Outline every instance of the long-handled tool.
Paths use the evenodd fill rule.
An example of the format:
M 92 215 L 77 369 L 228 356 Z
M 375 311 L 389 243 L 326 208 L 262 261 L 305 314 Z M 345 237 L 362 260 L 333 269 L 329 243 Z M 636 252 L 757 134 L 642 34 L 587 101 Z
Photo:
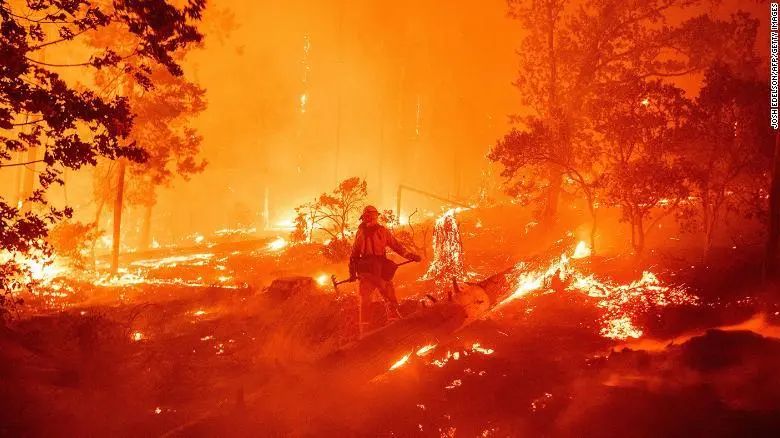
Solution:
M 387 264 L 383 270 L 382 275 L 386 280 L 392 279 L 393 276 L 398 267 L 402 266 L 409 263 L 411 263 L 415 260 L 407 260 L 400 263 L 391 262 Z M 331 278 L 335 293 L 338 292 L 338 286 L 345 283 L 350 283 L 355 281 L 359 278 L 356 277 L 338 281 L 334 273 Z
M 331 278 L 334 289 L 334 291 L 338 293 L 338 285 L 345 283 L 353 282 L 357 280 L 357 278 L 349 278 L 344 280 L 338 281 L 337 280 L 335 273 L 334 275 L 331 275 Z

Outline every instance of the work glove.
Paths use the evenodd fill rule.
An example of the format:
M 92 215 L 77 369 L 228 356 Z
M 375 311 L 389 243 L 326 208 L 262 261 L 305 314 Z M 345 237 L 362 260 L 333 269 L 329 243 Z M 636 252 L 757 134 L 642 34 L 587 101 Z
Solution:
M 417 262 L 420 262 L 422 259 L 419 255 L 414 253 L 410 253 L 409 255 L 408 253 L 407 259 Z

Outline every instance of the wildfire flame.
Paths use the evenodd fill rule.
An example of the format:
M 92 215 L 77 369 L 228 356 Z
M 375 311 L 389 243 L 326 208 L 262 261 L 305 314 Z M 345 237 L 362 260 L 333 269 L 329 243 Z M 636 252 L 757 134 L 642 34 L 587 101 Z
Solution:
M 396 369 L 399 368 L 404 365 L 408 362 L 411 355 L 411 353 L 408 353 L 402 357 L 392 365 L 389 369 L 391 371 Z
M 636 326 L 635 320 L 637 316 L 648 311 L 653 307 L 684 304 L 693 305 L 698 304 L 698 299 L 690 294 L 683 287 L 671 287 L 663 284 L 653 272 L 644 272 L 640 279 L 626 284 L 615 284 L 606 280 L 599 280 L 593 275 L 586 275 L 572 265 L 571 260 L 584 258 L 590 256 L 590 249 L 581 241 L 570 256 L 563 254 L 545 268 L 529 272 L 523 263 L 514 268 L 515 290 L 499 304 L 497 308 L 535 291 L 548 287 L 556 278 L 566 291 L 577 292 L 598 299 L 597 306 L 605 310 L 601 323 L 600 334 L 605 337 L 620 340 L 631 338 L 640 338 L 644 332 Z
M 571 259 L 579 259 L 589 257 L 591 254 L 591 249 L 584 241 L 580 241 L 577 245 Z
M 283 249 L 288 246 L 288 241 L 281 237 L 277 237 L 276 239 L 271 242 L 267 245 L 268 250 L 272 251 L 273 252 L 279 251 Z

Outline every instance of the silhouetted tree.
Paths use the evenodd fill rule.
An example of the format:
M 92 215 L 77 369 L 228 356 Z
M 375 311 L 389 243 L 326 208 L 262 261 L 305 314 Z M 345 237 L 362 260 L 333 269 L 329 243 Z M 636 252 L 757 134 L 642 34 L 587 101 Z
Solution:
M 640 255 L 644 249 L 646 234 L 686 199 L 688 192 L 685 182 L 684 165 L 676 147 L 680 137 L 681 126 L 688 120 L 690 112 L 690 102 L 685 99 L 681 89 L 657 80 L 647 81 L 635 77 L 617 86 L 611 86 L 608 93 L 601 93 L 601 98 L 594 101 L 590 111 L 594 117 L 594 129 L 601 134 L 604 155 L 603 159 L 609 169 L 606 190 L 608 204 L 620 206 L 625 221 L 631 225 L 631 244 L 636 254 Z
M 530 169 L 535 181 L 534 192 L 542 191 L 542 196 L 533 197 L 542 204 L 542 219 L 548 223 L 555 216 L 563 178 L 568 174 L 584 191 L 599 186 L 599 178 L 594 175 L 592 180 L 585 176 L 593 169 L 569 168 L 561 164 L 577 163 L 579 159 L 572 159 L 568 156 L 590 156 L 590 151 L 574 151 L 579 146 L 591 147 L 588 143 L 579 141 L 583 136 L 581 130 L 589 130 L 588 115 L 584 110 L 594 98 L 633 76 L 643 79 L 676 77 L 700 71 L 715 59 L 732 56 L 739 46 L 733 42 L 745 29 L 745 17 L 738 14 L 727 21 L 717 20 L 705 14 L 680 22 L 673 22 L 671 12 L 708 4 L 708 0 L 647 0 L 615 1 L 593 0 L 508 0 L 510 15 L 521 22 L 524 32 L 518 51 L 520 59 L 516 86 L 520 92 L 521 106 L 519 114 L 511 117 L 517 128 L 502 140 L 517 146 L 501 148 L 490 157 L 505 164 L 513 162 L 513 158 L 505 155 L 520 151 L 527 145 L 534 150 L 522 155 L 535 159 L 523 159 L 524 163 L 513 170 L 506 168 L 508 176 L 520 176 Z M 583 176 L 577 182 L 576 172 Z
M 686 176 L 699 207 L 700 228 L 703 234 L 703 252 L 706 259 L 712 246 L 717 229 L 727 211 L 738 212 L 742 215 L 765 216 L 760 212 L 752 211 L 757 205 L 763 212 L 765 205 L 762 199 L 769 184 L 770 166 L 773 141 L 765 116 L 768 112 L 768 102 L 763 98 L 769 94 L 767 85 L 754 79 L 738 77 L 730 66 L 717 64 L 707 70 L 703 87 L 695 103 L 681 146 Z
M 71 215 L 70 207 L 56 208 L 48 204 L 45 195 L 51 184 L 64 184 L 61 176 L 64 168 L 78 169 L 86 165 L 95 165 L 100 157 L 142 163 L 149 155 L 128 139 L 132 129 L 132 115 L 127 96 L 108 97 L 104 88 L 75 88 L 60 77 L 57 68 L 81 68 L 89 71 L 118 67 L 124 75 L 130 75 L 145 90 L 153 89 L 152 68 L 157 65 L 164 67 L 171 75 L 180 76 L 183 72 L 173 56 L 176 51 L 202 39 L 194 23 L 200 19 L 206 1 L 192 0 L 180 9 L 163 0 L 120 1 L 106 4 L 82 0 L 64 1 L 39 0 L 15 3 L 0 1 L 0 142 L 0 168 L 29 164 L 30 162 L 9 163 L 12 153 L 19 154 L 33 148 L 43 148 L 43 158 L 32 160 L 44 164 L 38 178 L 40 187 L 21 202 L 35 205 L 23 211 L 0 198 L 0 241 L 4 254 L 0 271 L 0 289 L 9 292 L 23 286 L 24 258 L 50 252 L 44 239 L 51 224 Z M 109 27 L 121 28 L 133 43 L 126 47 L 101 46 L 107 48 L 93 51 L 83 62 L 65 64 L 51 59 L 43 60 L 41 54 L 45 48 L 89 36 L 94 37 Z
M 356 215 L 360 213 L 367 194 L 367 182 L 355 176 L 342 181 L 331 193 L 323 193 L 314 201 L 297 207 L 296 229 L 293 235 L 297 237 L 306 236 L 309 242 L 314 231 L 318 229 L 329 235 L 332 240 L 348 240 L 352 222 Z

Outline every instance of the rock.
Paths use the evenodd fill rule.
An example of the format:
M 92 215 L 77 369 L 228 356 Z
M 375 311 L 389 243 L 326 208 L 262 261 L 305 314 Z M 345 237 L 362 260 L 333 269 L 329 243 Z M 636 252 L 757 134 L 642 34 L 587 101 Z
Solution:
M 266 291 L 266 296 L 274 300 L 283 301 L 287 300 L 294 296 L 303 295 L 314 295 L 317 289 L 314 280 L 310 277 L 297 276 L 293 277 L 285 277 L 274 280 Z

